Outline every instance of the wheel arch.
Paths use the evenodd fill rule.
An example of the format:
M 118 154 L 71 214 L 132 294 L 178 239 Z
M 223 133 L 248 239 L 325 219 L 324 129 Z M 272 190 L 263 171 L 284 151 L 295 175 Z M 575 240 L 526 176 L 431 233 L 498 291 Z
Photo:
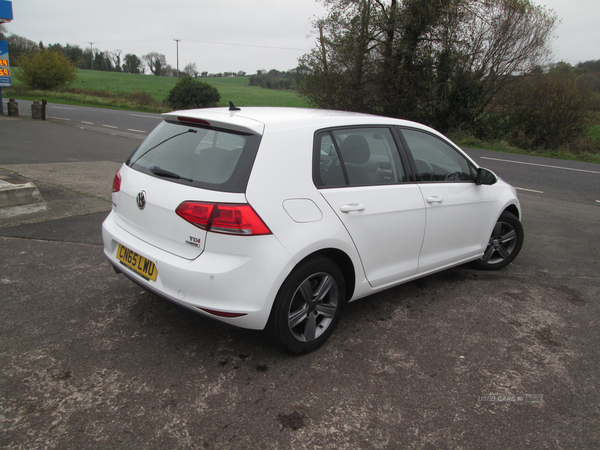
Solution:
M 317 256 L 323 256 L 328 258 L 338 265 L 344 277 L 346 292 L 346 302 L 353 296 L 355 288 L 356 282 L 355 267 L 350 257 L 344 252 L 338 249 L 332 248 L 326 248 L 314 252 L 302 259 L 297 265 L 301 264 L 305 260 L 313 258 Z
M 519 219 L 520 220 L 521 220 L 521 216 L 519 208 L 516 205 L 512 204 L 511 204 L 504 209 L 503 213 L 505 212 L 509 212 Z

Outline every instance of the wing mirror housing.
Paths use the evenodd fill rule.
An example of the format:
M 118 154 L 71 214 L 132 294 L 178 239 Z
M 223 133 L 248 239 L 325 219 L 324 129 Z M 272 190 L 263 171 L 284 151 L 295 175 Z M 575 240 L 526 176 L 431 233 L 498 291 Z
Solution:
M 495 184 L 498 180 L 497 176 L 489 170 L 484 168 L 477 168 L 476 183 L 478 185 L 491 185 Z

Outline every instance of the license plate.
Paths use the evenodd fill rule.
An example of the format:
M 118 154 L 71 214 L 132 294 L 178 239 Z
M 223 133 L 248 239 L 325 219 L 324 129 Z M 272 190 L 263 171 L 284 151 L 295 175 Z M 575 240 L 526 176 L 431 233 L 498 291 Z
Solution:
M 117 257 L 121 263 L 130 268 L 147 280 L 156 281 L 157 275 L 157 270 L 155 264 L 151 261 L 134 252 L 123 245 L 119 244 L 117 253 Z

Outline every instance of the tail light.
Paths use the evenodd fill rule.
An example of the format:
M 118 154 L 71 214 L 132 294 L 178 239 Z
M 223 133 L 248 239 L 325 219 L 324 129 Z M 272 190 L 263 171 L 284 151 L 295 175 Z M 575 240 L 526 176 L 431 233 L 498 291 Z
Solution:
M 119 171 L 117 171 L 114 178 L 112 188 L 112 192 L 115 193 L 120 191 L 121 183 L 121 177 Z
M 231 204 L 209 203 L 183 202 L 176 208 L 176 213 L 185 220 L 202 229 L 214 232 L 238 235 L 260 235 L 271 234 L 270 230 L 249 204 Z

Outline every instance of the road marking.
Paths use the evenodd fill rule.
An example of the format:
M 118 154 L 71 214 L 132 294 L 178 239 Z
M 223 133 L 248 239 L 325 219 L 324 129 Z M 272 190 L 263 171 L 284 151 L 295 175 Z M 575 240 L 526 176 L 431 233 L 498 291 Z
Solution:
M 52 117 L 52 119 L 57 120 L 62 120 L 69 121 L 72 119 L 64 118 Z
M 516 187 L 514 188 L 518 190 L 530 192 L 543 194 L 545 192 L 541 191 L 535 190 L 523 188 Z
M 94 123 L 91 122 L 81 121 L 81 123 L 88 124 L 92 125 Z
M 147 133 L 145 131 L 133 129 L 128 129 L 128 131 L 143 133 Z
M 119 127 L 108 125 L 103 125 L 101 126 L 114 129 L 118 128 Z
M 130 114 L 132 116 L 146 118 L 154 119 L 158 120 L 162 120 L 162 118 L 160 117 L 148 116 L 146 115 Z
M 596 171 L 587 170 L 570 168 L 566 167 L 546 165 L 542 164 L 531 163 L 518 161 L 508 160 L 493 158 L 485 157 L 481 157 L 481 159 L 491 160 L 519 164 L 537 166 L 542 167 L 559 169 L 566 170 L 596 174 L 600 174 L 600 172 Z
M 52 105 L 51 108 L 54 109 L 60 109 L 71 110 L 75 110 L 75 108 L 63 107 L 56 106 Z
M 597 203 L 600 203 L 600 200 L 596 200 Z

